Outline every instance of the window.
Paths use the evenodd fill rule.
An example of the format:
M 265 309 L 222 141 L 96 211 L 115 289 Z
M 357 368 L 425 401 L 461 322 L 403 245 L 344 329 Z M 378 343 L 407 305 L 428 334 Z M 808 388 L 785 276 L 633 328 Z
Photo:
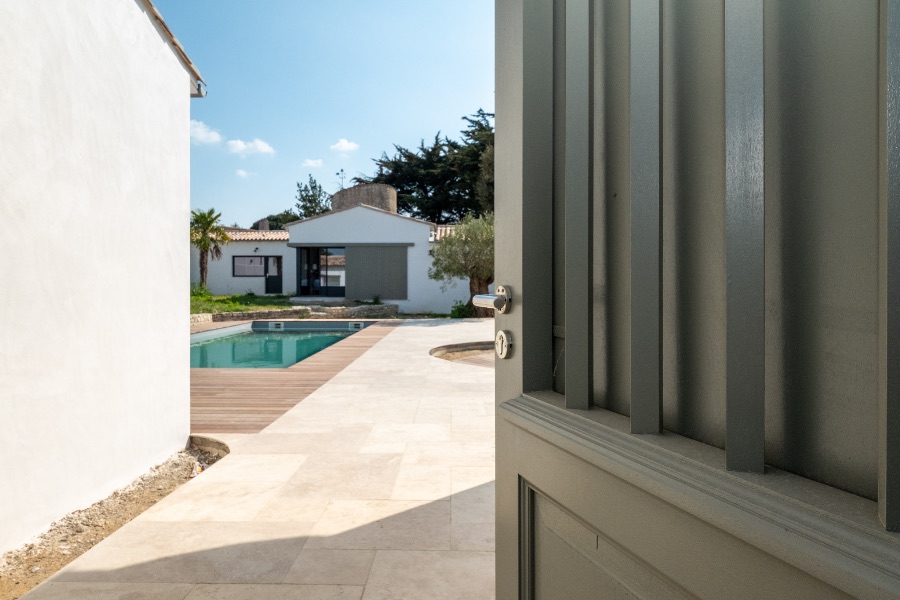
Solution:
M 258 256 L 235 256 L 233 259 L 233 277 L 261 277 L 265 276 L 265 270 L 264 257 Z

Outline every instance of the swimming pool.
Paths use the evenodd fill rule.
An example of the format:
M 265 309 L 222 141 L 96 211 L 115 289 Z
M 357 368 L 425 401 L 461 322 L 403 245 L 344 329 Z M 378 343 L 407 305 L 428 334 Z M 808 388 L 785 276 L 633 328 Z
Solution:
M 283 368 L 291 366 L 349 336 L 365 326 L 349 329 L 346 323 L 335 324 L 342 326 L 342 330 L 322 328 L 323 323 L 316 323 L 317 327 L 301 330 L 295 327 L 287 328 L 279 327 L 271 332 L 269 322 L 255 322 L 250 326 L 242 326 L 191 337 L 190 368 Z

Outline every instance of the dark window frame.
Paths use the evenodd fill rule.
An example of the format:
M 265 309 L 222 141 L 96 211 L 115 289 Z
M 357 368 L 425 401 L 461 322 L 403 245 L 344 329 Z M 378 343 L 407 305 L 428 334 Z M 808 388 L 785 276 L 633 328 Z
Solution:
M 271 257 L 267 255 L 241 255 L 239 256 L 232 256 L 232 277 L 244 278 L 246 277 L 253 278 L 266 277 L 267 259 Z M 235 261 L 240 258 L 258 258 L 262 260 L 261 269 L 262 267 L 262 273 L 258 275 L 240 275 L 236 274 Z

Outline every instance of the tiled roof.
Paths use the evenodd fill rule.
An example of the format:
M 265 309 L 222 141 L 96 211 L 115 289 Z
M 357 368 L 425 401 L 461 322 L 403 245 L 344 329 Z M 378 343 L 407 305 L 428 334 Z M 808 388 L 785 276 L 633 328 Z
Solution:
M 255 230 L 226 227 L 226 232 L 232 241 L 250 241 L 254 242 L 273 241 L 288 241 L 289 237 L 289 232 L 285 230 L 267 230 L 259 231 Z
M 429 241 L 439 241 L 442 239 L 451 235 L 456 226 L 457 225 L 434 225 L 433 231 Z

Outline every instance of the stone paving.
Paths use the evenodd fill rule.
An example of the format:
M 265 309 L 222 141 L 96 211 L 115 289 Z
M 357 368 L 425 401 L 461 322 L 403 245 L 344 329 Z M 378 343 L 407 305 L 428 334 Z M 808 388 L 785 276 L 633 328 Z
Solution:
M 441 321 L 407 321 L 340 373 L 259 434 L 218 436 L 232 448 L 227 457 L 135 519 L 26 596 L 27 600 L 74 599 L 191 600 L 210 599 L 486 599 L 494 597 L 494 369 L 440 360 L 427 353 L 434 346 L 493 338 L 493 320 Z

